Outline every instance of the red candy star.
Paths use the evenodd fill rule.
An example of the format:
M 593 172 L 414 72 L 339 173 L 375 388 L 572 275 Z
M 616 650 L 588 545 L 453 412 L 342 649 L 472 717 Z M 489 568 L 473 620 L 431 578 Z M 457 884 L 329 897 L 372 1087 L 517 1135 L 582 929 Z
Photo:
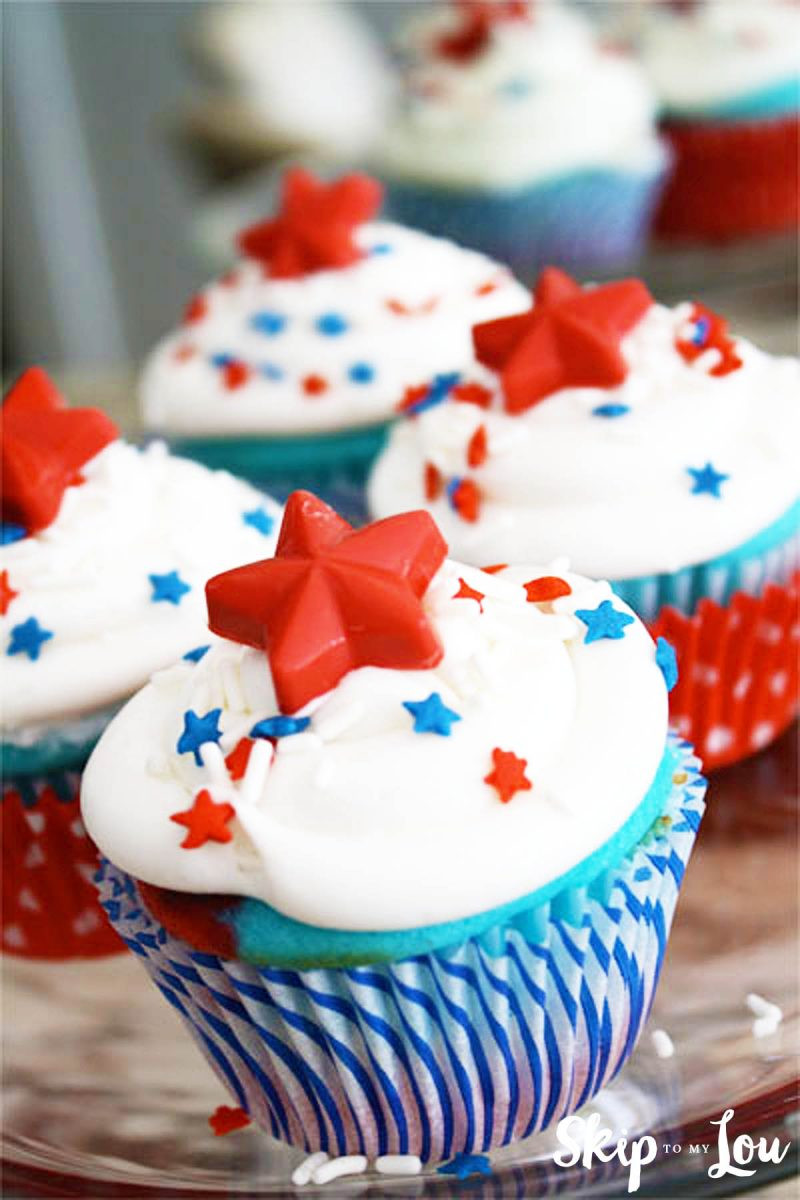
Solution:
M 463 578 L 459 578 L 459 590 L 454 594 L 453 598 L 458 599 L 462 598 L 475 600 L 478 604 L 482 614 L 483 608 L 482 602 L 486 595 L 471 587 Z
M 11 587 L 8 576 L 8 570 L 3 570 L 0 574 L 0 615 L 5 615 L 9 606 L 13 600 L 19 593 Z
M 399 669 L 425 669 L 437 664 L 444 653 L 419 601 L 446 555 L 447 545 L 427 512 L 413 512 L 391 517 L 356 531 L 326 504 L 308 492 L 295 492 L 288 498 L 275 556 L 213 577 L 206 586 L 210 629 L 219 635 L 267 651 L 280 710 L 290 714 L 333 687 L 349 670 L 368 665 Z
M 2 445 L 2 520 L 23 526 L 31 534 L 50 525 L 57 515 L 67 486 L 83 482 L 79 469 L 118 436 L 118 430 L 109 417 L 97 409 L 68 409 L 59 393 L 45 372 L 39 368 L 31 368 L 24 372 L 6 395 L 0 414 L 0 441 Z
M 472 329 L 477 359 L 500 374 L 506 411 L 520 414 L 562 387 L 615 387 L 627 377 L 628 367 L 620 349 L 620 342 L 652 305 L 652 299 L 644 284 L 637 280 L 626 280 L 585 290 L 561 270 L 549 266 L 543 270 L 535 287 L 533 308 L 528 312 L 480 324 Z
M 232 1132 L 246 1127 L 251 1124 L 251 1119 L 241 1107 L 235 1107 L 220 1105 L 207 1121 L 215 1136 L 224 1136 Z
M 728 333 L 728 322 L 703 304 L 695 303 L 689 319 L 696 326 L 698 333 L 697 340 L 681 336 L 676 339 L 676 347 L 685 361 L 691 363 L 711 348 L 716 349 L 720 355 L 720 360 L 708 371 L 711 376 L 722 377 L 742 367 L 742 361 L 736 352 L 735 343 Z
M 237 781 L 244 777 L 252 750 L 255 743 L 253 739 L 245 737 L 239 740 L 234 748 L 227 756 L 224 761 L 232 780 Z
M 523 585 L 525 589 L 527 602 L 543 603 L 552 601 L 560 597 L 571 594 L 571 586 L 564 580 L 558 577 L 546 576 L 528 582 Z
M 528 762 L 518 757 L 512 752 L 494 748 L 492 752 L 493 769 L 483 780 L 495 788 L 502 803 L 506 803 L 519 791 L 531 790 L 533 785 L 524 773 Z
M 245 256 L 261 262 L 273 278 L 295 278 L 321 270 L 347 267 L 363 258 L 366 253 L 354 241 L 354 230 L 373 217 L 381 205 L 382 189 L 378 182 L 363 174 L 348 175 L 333 183 L 324 183 L 309 172 L 299 168 L 293 168 L 284 175 L 281 207 L 277 216 L 246 229 L 238 236 L 238 247 Z
M 459 6 L 463 14 L 463 24 L 452 33 L 442 35 L 435 44 L 439 56 L 458 62 L 467 62 L 481 54 L 488 47 L 492 26 L 503 21 L 528 20 L 531 15 L 531 4 L 525 0 L 461 0 Z
M 180 847 L 189 850 L 203 846 L 208 840 L 224 844 L 232 840 L 233 834 L 226 824 L 235 816 L 235 810 L 230 803 L 216 803 L 207 789 L 202 789 L 197 794 L 191 808 L 171 815 L 170 820 L 187 828 L 188 832 Z

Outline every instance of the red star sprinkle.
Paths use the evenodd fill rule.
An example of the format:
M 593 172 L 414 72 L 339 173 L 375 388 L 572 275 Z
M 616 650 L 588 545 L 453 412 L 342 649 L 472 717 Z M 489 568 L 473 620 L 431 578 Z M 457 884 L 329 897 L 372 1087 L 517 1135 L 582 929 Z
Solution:
M 382 202 L 382 188 L 377 181 L 364 174 L 350 174 L 332 183 L 325 183 L 306 170 L 293 167 L 284 176 L 280 211 L 277 216 L 246 229 L 238 238 L 239 249 L 246 257 L 262 262 L 268 275 L 274 278 L 297 278 L 320 270 L 345 268 L 361 260 L 366 254 L 355 242 L 354 234 L 358 227 L 376 214 Z
M 97 409 L 69 409 L 45 372 L 39 368 L 30 368 L 22 374 L 6 395 L 0 414 L 0 440 L 2 447 L 2 519 L 25 527 L 28 533 L 34 533 L 50 525 L 57 516 L 67 487 L 84 481 L 79 469 L 118 436 L 118 430 L 109 417 Z
M 442 57 L 461 63 L 467 62 L 484 52 L 490 41 L 492 27 L 502 21 L 529 20 L 531 16 L 531 4 L 525 0 L 460 0 L 459 6 L 463 15 L 461 26 L 453 32 L 441 36 L 436 43 L 436 51 Z
M 473 480 L 462 479 L 452 492 L 451 501 L 453 508 L 464 521 L 471 523 L 477 522 L 480 514 L 480 492 Z
M 183 324 L 189 324 L 196 323 L 204 319 L 208 311 L 208 305 L 204 296 L 200 295 L 195 295 L 188 303 L 184 311 L 183 320 Z
M 8 575 L 8 570 L 3 570 L 0 574 L 0 615 L 5 615 L 11 602 L 19 593 L 10 586 Z
M 179 362 L 184 362 L 196 356 L 197 352 L 195 348 L 188 344 L 182 344 L 173 350 L 173 358 Z
M 495 564 L 484 566 L 480 569 L 485 573 L 492 575 L 496 574 L 506 569 L 508 565 L 507 563 L 498 563 L 500 564 Z
M 255 743 L 253 739 L 245 737 L 238 741 L 234 748 L 224 760 L 230 776 L 233 781 L 237 781 L 244 777 L 252 749 Z
M 458 402 L 474 404 L 485 409 L 490 407 L 492 396 L 491 391 L 482 385 L 475 383 L 465 383 L 454 386 L 451 390 L 450 395 L 451 399 Z
M 475 296 L 482 296 L 490 294 L 497 290 L 499 284 L 495 281 L 488 281 L 475 288 Z
M 433 312 L 438 305 L 439 301 L 439 297 L 431 297 L 430 299 L 414 306 L 410 306 L 396 299 L 389 299 L 385 302 L 387 309 L 397 316 L 414 316 L 427 315 Z
M 454 599 L 470 599 L 474 600 L 478 603 L 481 613 L 483 613 L 483 606 L 482 602 L 486 595 L 471 587 L 463 578 L 459 578 L 459 590 L 453 596 Z
M 697 340 L 680 336 L 676 340 L 675 346 L 685 361 L 692 363 L 710 348 L 716 349 L 720 355 L 720 360 L 708 371 L 711 376 L 722 377 L 740 368 L 743 364 L 735 349 L 735 343 L 728 333 L 728 322 L 703 304 L 695 303 L 689 318 L 690 322 L 695 323 L 699 334 Z
M 400 412 L 404 412 L 413 407 L 427 396 L 430 389 L 428 384 L 410 386 L 405 389 L 403 396 L 396 406 L 396 411 Z
M 244 363 L 238 360 L 234 360 L 226 364 L 223 368 L 223 380 L 225 388 L 229 390 L 235 390 L 244 385 L 250 377 L 250 368 Z
M 188 832 L 180 847 L 189 850 L 203 846 L 208 840 L 226 844 L 232 840 L 233 834 L 226 824 L 235 816 L 235 809 L 229 802 L 216 803 L 208 790 L 204 788 L 197 793 L 191 808 L 171 815 L 170 820 L 187 828 Z
M 493 769 L 483 780 L 495 788 L 502 803 L 507 803 L 519 791 L 531 790 L 533 785 L 524 773 L 528 762 L 518 757 L 512 752 L 494 748 L 492 751 Z
M 475 431 L 470 439 L 467 449 L 467 461 L 469 466 L 473 468 L 481 466 L 486 460 L 488 456 L 488 435 L 485 425 L 481 424 Z
M 523 585 L 525 589 L 527 602 L 545 603 L 570 594 L 572 590 L 570 585 L 564 580 L 558 577 L 546 576 L 528 582 Z
M 297 491 L 288 497 L 275 556 L 213 577 L 206 586 L 210 629 L 219 635 L 266 651 L 281 712 L 292 713 L 331 688 L 349 671 L 367 665 L 405 670 L 430 668 L 440 661 L 443 651 L 436 634 L 427 622 L 420 600 L 446 555 L 447 545 L 427 512 L 413 512 L 391 517 L 356 530 L 312 493 Z
M 424 484 L 425 496 L 428 501 L 434 501 L 440 497 L 444 488 L 444 482 L 442 474 L 437 467 L 430 463 L 426 463 L 424 469 Z
M 326 379 L 318 375 L 312 374 L 303 378 L 301 382 L 303 390 L 307 395 L 315 396 L 324 393 L 328 388 L 328 383 Z
M 620 350 L 620 342 L 654 303 L 644 283 L 630 279 L 585 290 L 557 267 L 544 268 L 534 290 L 534 307 L 527 312 L 473 326 L 473 341 L 478 361 L 500 373 L 506 411 L 518 415 L 560 389 L 567 387 L 612 388 L 627 377 L 628 365 Z
M 235 1131 L 246 1127 L 251 1124 L 251 1119 L 241 1107 L 235 1107 L 220 1105 L 208 1119 L 208 1123 L 216 1137 L 224 1136 Z

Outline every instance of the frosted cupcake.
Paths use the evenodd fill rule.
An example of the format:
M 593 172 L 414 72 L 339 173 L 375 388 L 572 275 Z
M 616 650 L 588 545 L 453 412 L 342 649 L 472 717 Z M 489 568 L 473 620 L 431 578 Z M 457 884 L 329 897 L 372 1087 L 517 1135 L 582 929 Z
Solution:
M 111 919 L 189 1029 L 239 1106 L 268 1133 L 315 1154 L 360 1155 L 359 1166 L 389 1153 L 435 1162 L 488 1151 L 540 1129 L 588 1100 L 625 1062 L 647 1017 L 681 880 L 702 811 L 703 788 L 689 747 L 667 734 L 667 653 L 605 584 L 533 565 L 480 571 L 445 559 L 446 543 L 427 513 L 407 513 L 356 531 L 311 494 L 289 497 L 275 558 L 217 576 L 207 586 L 210 628 L 221 637 L 202 661 L 159 674 L 111 723 L 87 766 L 82 799 L 85 823 L 108 858 L 99 889 Z
M 146 426 L 170 437 L 177 448 L 214 466 L 224 466 L 279 487 L 309 481 L 321 487 L 361 483 L 405 389 L 426 382 L 434 374 L 453 377 L 472 362 L 469 322 L 521 310 L 526 302 L 524 289 L 499 265 L 477 253 L 397 225 L 372 221 L 382 200 L 379 184 L 364 175 L 352 175 L 326 185 L 298 168 L 286 173 L 280 210 L 275 217 L 244 231 L 237 240 L 242 259 L 230 274 L 205 288 L 188 306 L 183 325 L 156 348 L 145 369 L 140 389 Z
M 800 100 L 800 10 L 794 2 L 779 0 L 718 1 L 710 3 L 642 5 L 641 59 L 660 98 L 663 130 L 675 153 L 675 168 L 657 214 L 656 231 L 665 236 L 721 241 L 794 228 L 798 219 L 798 152 Z
M 668 158 L 655 132 L 655 98 L 640 67 L 630 57 L 601 47 L 583 17 L 549 0 L 535 4 L 502 2 L 441 5 L 412 18 L 400 48 L 405 64 L 405 92 L 376 152 L 377 170 L 387 180 L 390 211 L 398 219 L 477 247 L 529 275 L 546 261 L 610 266 L 628 261 L 640 251 Z
M 771 741 L 797 710 L 796 578 L 799 512 L 796 461 L 800 368 L 794 359 L 772 357 L 728 333 L 724 320 L 699 304 L 660 307 L 636 279 L 584 290 L 552 267 L 541 274 L 528 314 L 477 326 L 473 332 L 480 367 L 442 399 L 397 428 L 369 483 L 369 502 L 377 517 L 421 503 L 434 514 L 456 555 L 474 563 L 546 560 L 561 549 L 580 572 L 610 578 L 616 591 L 657 631 L 674 643 L 683 670 L 672 700 L 677 728 L 694 743 L 707 766 L 737 759 Z
M 26 371 L 8 393 L 2 408 L 2 545 L 0 549 L 0 635 L 2 639 L 3 875 L 2 949 L 36 958 L 90 955 L 120 947 L 97 906 L 91 879 L 97 858 L 80 825 L 78 807 L 80 771 L 99 734 L 117 708 L 158 668 L 185 652 L 197 657 L 208 642 L 203 595 L 204 581 L 220 568 L 272 552 L 278 506 L 245 484 L 168 455 L 160 443 L 141 451 L 121 441 L 111 420 L 97 409 L 68 409 L 45 373 L 36 368 Z

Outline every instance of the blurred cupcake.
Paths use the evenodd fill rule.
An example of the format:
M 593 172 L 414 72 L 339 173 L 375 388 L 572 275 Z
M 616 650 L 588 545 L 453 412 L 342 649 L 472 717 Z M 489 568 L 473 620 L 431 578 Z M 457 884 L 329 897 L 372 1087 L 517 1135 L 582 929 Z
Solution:
M 695 744 L 707 767 L 739 759 L 773 739 L 797 712 L 797 566 L 800 511 L 796 457 L 800 368 L 796 359 L 772 357 L 728 333 L 725 321 L 700 304 L 657 306 L 643 284 L 633 279 L 584 290 L 557 269 L 548 268 L 536 284 L 534 307 L 526 314 L 477 326 L 473 331 L 479 368 L 442 399 L 396 429 L 368 485 L 371 511 L 379 517 L 419 504 L 433 512 L 456 555 L 474 563 L 545 561 L 561 549 L 580 572 L 605 577 L 652 629 L 674 644 L 681 670 L 671 707 L 678 730 Z
M 530 4 L 517 0 L 496 2 L 452 4 L 424 12 L 410 21 L 400 50 L 405 63 L 405 94 L 375 154 L 379 172 L 387 181 L 390 213 L 399 219 L 486 251 L 528 276 L 546 261 L 608 267 L 631 260 L 641 249 L 668 157 L 655 132 L 655 99 L 640 67 L 624 55 L 600 46 L 584 19 L 551 0 Z
M 527 565 L 484 572 L 445 560 L 446 544 L 427 513 L 407 513 L 356 531 L 311 494 L 290 496 L 274 560 L 218 575 L 207 586 L 210 628 L 223 637 L 200 663 L 161 674 L 124 708 L 101 739 L 86 770 L 82 802 L 86 824 L 109 860 L 99 885 L 105 908 L 241 1107 L 269 1133 L 313 1153 L 412 1156 L 434 1162 L 493 1149 L 544 1127 L 588 1100 L 627 1060 L 649 1011 L 680 883 L 703 808 L 703 789 L 690 748 L 667 734 L 667 691 L 655 644 L 608 585 Z
M 209 286 L 189 303 L 182 327 L 161 342 L 146 365 L 140 388 L 146 426 L 170 437 L 178 449 L 213 466 L 223 466 L 287 491 L 298 481 L 325 488 L 360 484 L 385 437 L 388 421 L 404 391 L 439 374 L 450 380 L 472 362 L 469 322 L 522 310 L 526 303 L 526 292 L 502 267 L 482 255 L 401 226 L 371 221 L 382 202 L 380 185 L 365 175 L 349 175 L 333 183 L 322 183 L 302 169 L 286 173 L 279 214 L 244 231 L 237 240 L 242 259 L 230 273 Z
M 101 730 L 119 706 L 152 672 L 187 651 L 194 659 L 208 642 L 202 588 L 208 576 L 228 564 L 260 558 L 274 549 L 273 525 L 280 511 L 273 502 L 226 474 L 212 474 L 193 463 L 169 457 L 161 443 L 141 451 L 121 441 L 111 420 L 97 409 L 68 409 L 45 373 L 36 368 L 26 371 L 8 393 L 2 408 L 2 545 L 0 549 L 0 628 L 2 632 L 3 886 L 2 949 L 25 956 L 58 958 L 99 954 L 121 948 L 99 909 L 91 880 L 97 857 L 80 824 L 78 798 L 80 771 Z
M 660 98 L 663 130 L 675 154 L 675 170 L 664 193 L 656 221 L 657 232 L 665 237 L 720 241 L 793 229 L 798 222 L 798 143 L 800 136 L 800 8 L 790 0 L 720 0 L 708 3 L 642 5 L 641 59 Z

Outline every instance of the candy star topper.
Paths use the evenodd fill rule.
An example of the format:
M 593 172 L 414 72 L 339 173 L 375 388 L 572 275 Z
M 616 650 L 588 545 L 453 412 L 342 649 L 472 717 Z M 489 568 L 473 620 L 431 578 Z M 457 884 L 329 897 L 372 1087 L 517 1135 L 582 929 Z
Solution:
M 442 57 L 458 62 L 468 62 L 484 52 L 490 42 L 492 26 L 502 22 L 517 21 L 526 21 L 531 19 L 533 6 L 530 0 L 460 0 L 457 5 L 462 17 L 461 24 L 452 32 L 440 36 L 436 43 L 436 52 Z
M 334 686 L 349 670 L 368 665 L 407 670 L 432 668 L 442 659 L 442 646 L 427 621 L 420 600 L 445 557 L 447 546 L 429 514 L 419 511 L 390 517 L 356 531 L 326 504 L 308 492 L 296 491 L 289 497 L 274 558 L 234 569 L 212 578 L 206 586 L 210 629 L 219 635 L 266 651 L 279 704 L 284 713 L 293 713 Z
M 356 243 L 353 235 L 358 226 L 372 218 L 381 206 L 383 189 L 377 181 L 364 174 L 349 174 L 332 183 L 325 183 L 306 170 L 293 167 L 284 176 L 280 211 L 275 217 L 252 226 L 242 232 L 237 239 L 239 249 L 247 257 L 261 262 L 271 278 L 295 278 L 321 270 L 347 267 L 363 258 L 365 253 Z
M 633 279 L 585 289 L 560 270 L 549 266 L 542 271 L 534 291 L 534 306 L 528 312 L 479 324 L 472 331 L 477 359 L 500 374 L 506 410 L 512 414 L 523 412 L 563 387 L 614 387 L 625 379 L 629 369 L 620 349 L 621 339 L 634 327 L 652 305 L 652 297 L 642 282 Z
M 0 442 L 2 446 L 2 521 L 22 525 L 30 535 L 46 527 L 57 517 L 66 487 L 81 482 L 80 469 L 103 448 L 119 436 L 117 428 L 108 416 L 96 409 L 68 409 L 63 399 L 45 372 L 39 368 L 30 368 L 22 374 L 6 395 L 0 413 Z

